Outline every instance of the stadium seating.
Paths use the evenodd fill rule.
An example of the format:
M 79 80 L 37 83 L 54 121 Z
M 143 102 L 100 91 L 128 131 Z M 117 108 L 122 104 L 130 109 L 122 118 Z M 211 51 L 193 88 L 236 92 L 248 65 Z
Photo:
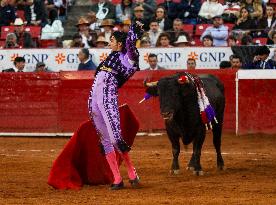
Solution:
M 195 36 L 201 36 L 203 32 L 204 32 L 207 27 L 211 26 L 211 24 L 197 24 L 196 27 L 195 32 Z
M 56 48 L 57 44 L 57 41 L 54 39 L 49 39 L 45 40 L 40 40 L 39 42 L 40 48 Z
M 253 38 L 253 42 L 259 45 L 266 45 L 267 43 L 267 38 Z
M 228 30 L 229 32 L 232 31 L 232 30 L 235 25 L 236 24 L 228 23 L 223 24 L 228 27 Z
M 31 33 L 32 38 L 40 38 L 41 32 L 41 27 L 39 26 L 26 26 L 25 25 L 24 30 Z M 13 26 L 2 26 L 1 29 L 1 39 L 6 39 L 7 34 L 10 33 L 14 32 L 15 27 Z
M 192 37 L 194 32 L 194 25 L 192 24 L 183 24 L 183 30 L 186 32 Z
M 16 11 L 16 15 L 19 19 L 20 17 L 24 22 L 25 20 L 25 14 L 24 10 L 18 10 Z

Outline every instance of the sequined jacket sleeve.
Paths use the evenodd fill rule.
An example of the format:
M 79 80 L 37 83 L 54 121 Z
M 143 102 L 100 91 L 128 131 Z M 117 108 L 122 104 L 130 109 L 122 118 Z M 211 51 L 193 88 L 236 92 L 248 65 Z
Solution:
M 143 32 L 143 30 L 136 24 L 132 24 L 130 27 L 127 38 L 126 43 L 127 57 L 128 55 L 129 60 L 133 61 L 133 63 L 139 61 L 139 53 L 137 48 L 136 47 L 136 41 L 142 36 Z

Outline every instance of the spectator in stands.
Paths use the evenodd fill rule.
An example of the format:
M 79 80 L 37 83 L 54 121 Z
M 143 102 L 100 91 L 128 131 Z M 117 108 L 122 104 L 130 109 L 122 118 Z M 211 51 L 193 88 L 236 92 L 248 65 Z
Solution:
M 71 48 L 83 48 L 85 46 L 82 40 L 82 36 L 78 33 L 76 33 L 73 37 L 70 47 Z
M 223 25 L 223 20 L 221 16 L 217 16 L 213 17 L 213 26 L 207 27 L 205 31 L 202 34 L 200 40 L 203 41 L 203 37 L 207 35 L 211 35 L 213 39 L 213 45 L 216 46 L 227 46 L 228 31 L 228 27 Z
M 48 12 L 52 9 L 56 8 L 55 7 L 54 1 L 52 0 L 45 0 L 45 6 Z
M 19 56 L 14 59 L 14 64 L 13 68 L 6 69 L 1 72 L 24 72 L 25 62 L 25 61 L 24 57 L 19 57 Z
M 65 21 L 66 15 L 66 9 L 67 9 L 65 4 L 68 2 L 61 0 L 46 0 L 45 3 L 45 5 L 49 13 L 52 9 L 56 9 L 58 12 L 58 19 L 62 21 L 63 22 Z
M 262 4 L 262 0 L 243 0 L 242 5 L 241 3 L 241 7 L 245 7 L 248 11 L 251 18 L 254 19 L 258 19 L 262 18 L 263 12 Z
M 231 35 L 228 37 L 227 43 L 228 41 L 228 45 L 229 47 L 233 46 L 237 46 L 237 40 L 235 36 Z
M 133 0 L 122 0 L 121 3 L 116 6 L 116 23 L 121 23 L 125 20 L 128 19 L 132 19 L 133 14 L 132 1 Z
M 142 38 L 140 42 L 140 48 L 150 48 L 151 47 L 150 40 L 146 38 Z
M 122 31 L 127 33 L 129 30 L 129 28 L 131 24 L 131 20 L 129 19 L 125 19 L 124 21 L 123 19 L 122 26 Z
M 177 47 L 185 47 L 190 46 L 189 41 L 187 39 L 186 35 L 180 35 L 177 40 L 178 41 L 174 42 L 174 46 Z
M 100 35 L 99 35 L 96 42 L 96 48 L 107 48 L 108 44 L 108 42 L 106 41 L 104 36 Z
M 155 47 L 157 42 L 157 40 L 161 33 L 161 31 L 159 27 L 159 25 L 157 21 L 158 20 L 152 20 L 150 23 L 150 30 L 148 31 L 148 35 L 150 39 L 151 45 L 151 47 Z
M 22 19 L 17 17 L 14 23 L 14 32 L 17 38 L 17 44 L 22 48 L 30 48 L 37 47 L 34 42 L 33 43 L 32 37 L 30 33 L 26 31 L 24 31 L 24 23 Z
M 102 27 L 103 34 L 101 35 L 104 35 L 106 41 L 109 42 L 110 42 L 110 38 L 113 32 L 114 24 L 114 23 L 113 19 L 104 19 L 101 24 L 100 27 L 101 29 Z
M 8 26 L 15 21 L 16 17 L 15 10 L 14 6 L 10 3 L 10 0 L 1 0 L 0 5 L 0 26 Z
M 213 37 L 210 35 L 205 35 L 202 39 L 203 46 L 206 47 L 210 47 L 214 46 L 213 43 Z
M 240 8 L 240 4 L 239 2 L 234 0 L 235 1 L 231 0 L 227 0 L 225 1 L 224 10 L 222 16 L 222 17 L 224 21 L 224 22 L 229 23 L 235 23 L 237 19 L 237 18 L 239 15 Z
M 258 36 L 265 37 L 269 36 L 268 35 L 268 33 L 271 28 L 275 27 L 276 21 L 275 21 L 276 19 L 274 15 L 274 9 L 272 5 L 268 4 L 266 6 L 266 13 L 264 17 L 259 21 L 258 26 Z
M 271 32 L 270 31 L 268 35 L 269 37 L 269 43 L 267 44 L 274 45 L 276 44 L 276 31 L 275 30 Z
M 23 35 L 23 46 L 21 47 L 26 48 L 33 48 L 37 47 L 37 46 L 33 40 L 31 34 L 28 32 L 24 32 Z
M 53 9 L 49 11 L 49 23 L 45 25 L 42 29 L 41 34 L 41 39 L 55 39 L 59 37 L 62 37 L 64 33 L 64 29 L 60 20 L 58 20 L 58 14 L 56 9 Z
M 244 34 L 241 39 L 241 45 L 246 45 L 247 46 L 255 44 L 253 42 L 253 38 L 248 34 Z
M 28 25 L 42 26 L 42 27 L 46 25 L 47 23 L 47 17 L 48 19 L 45 3 L 43 0 L 32 0 L 34 1 L 29 1 L 28 4 L 25 5 L 24 10 L 25 18 L 26 20 Z
M 172 28 L 172 22 L 167 16 L 165 8 L 161 6 L 158 6 L 155 12 L 155 14 L 154 18 L 158 21 L 159 27 L 161 31 L 166 31 Z
M 51 72 L 46 66 L 44 62 L 38 62 L 36 65 L 35 72 Z
M 242 67 L 242 60 L 240 56 L 236 55 L 232 55 L 232 56 L 230 60 L 231 64 L 231 68 L 234 69 L 241 69 Z
M 196 68 L 196 60 L 193 58 L 188 58 L 186 63 L 187 65 L 187 70 L 195 70 Z
M 229 61 L 221 61 L 219 67 L 221 69 L 231 69 L 231 62 Z
M 14 33 L 11 33 L 7 34 L 4 48 L 14 48 L 12 49 L 16 48 L 19 48 L 19 45 L 17 43 L 17 38 L 15 34 Z
M 94 64 L 90 58 L 90 54 L 88 49 L 87 48 L 84 48 L 80 49 L 78 56 L 80 61 L 80 63 L 78 67 L 79 72 L 80 71 L 87 70 L 96 70 L 97 66 Z
M 137 6 L 141 6 L 144 10 L 144 21 L 145 19 L 148 23 L 153 17 L 156 9 L 157 4 L 156 6 L 156 0 L 135 0 L 133 4 L 133 8 L 135 8 Z
M 114 19 L 116 18 L 115 7 L 112 3 L 107 0 L 99 0 L 99 2 L 95 4 L 92 5 L 90 10 L 96 13 L 96 18 L 100 20 L 100 21 L 104 19 Z
M 160 34 L 158 38 L 156 43 L 156 47 L 169 48 L 173 47 L 174 46 L 170 45 L 170 35 L 168 33 L 164 32 Z
M 183 31 L 183 24 L 181 19 L 177 18 L 173 21 L 173 28 L 174 29 L 166 31 L 170 34 L 170 40 L 171 44 L 172 44 L 177 41 L 178 37 L 181 35 L 185 35 L 188 41 L 190 40 L 189 35 L 189 34 Z
M 162 3 L 158 5 L 161 6 L 165 8 L 168 18 L 172 21 L 177 17 L 178 13 L 178 3 L 173 2 L 173 0 L 166 0 Z
M 135 6 L 134 9 L 134 14 L 132 20 L 132 22 L 134 22 L 138 21 L 144 24 L 144 30 L 148 31 L 149 29 L 149 22 L 151 22 L 147 20 L 144 16 L 145 16 L 144 13 L 144 8 L 141 6 Z
M 247 9 L 248 8 L 242 7 L 240 11 L 240 15 L 234 27 L 233 26 L 233 30 L 242 30 L 244 34 L 245 33 L 250 33 L 250 30 L 252 30 L 256 28 L 256 26 L 254 20 L 250 17 L 249 12 Z
M 179 18 L 186 24 L 196 24 L 197 22 L 198 15 L 201 7 L 201 1 L 199 0 L 181 0 L 179 5 L 178 6 L 178 18 Z
M 89 24 L 89 28 L 90 32 L 96 33 L 97 34 L 101 32 L 100 29 L 100 22 L 98 22 L 96 17 L 96 13 L 91 11 L 92 12 L 88 12 L 86 16 L 87 17 L 85 17 Z
M 256 51 L 252 64 L 246 65 L 245 69 L 276 69 L 276 61 L 272 60 L 273 59 L 268 59 L 270 53 L 270 49 L 266 46 L 265 45 L 263 46 L 259 46 Z
M 158 61 L 157 56 L 156 54 L 150 53 L 148 57 L 148 59 L 149 67 L 144 70 L 163 70 L 164 68 L 158 65 Z
M 82 39 L 82 43 L 83 43 L 85 48 L 90 48 L 88 47 L 93 46 L 93 40 L 94 40 L 93 38 L 90 34 L 89 29 L 89 23 L 84 17 L 80 17 L 79 22 L 78 20 L 78 24 L 76 24 L 76 27 L 78 27 L 79 34 L 81 35 Z
M 211 23 L 214 16 L 218 16 L 223 14 L 224 9 L 221 3 L 218 2 L 218 0 L 205 0 L 200 9 L 199 14 L 198 13 L 201 22 L 204 23 Z

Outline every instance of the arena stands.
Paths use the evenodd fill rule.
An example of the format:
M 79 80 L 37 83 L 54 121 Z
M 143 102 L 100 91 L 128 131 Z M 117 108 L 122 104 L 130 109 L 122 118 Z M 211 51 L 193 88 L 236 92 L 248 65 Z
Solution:
M 173 47 L 179 36 L 185 36 L 188 42 L 183 44 L 184 47 L 200 47 L 204 45 L 202 40 L 204 35 L 210 35 L 215 39 L 210 33 L 205 32 L 206 28 L 212 28 L 214 16 L 220 16 L 224 21 L 222 27 L 216 30 L 227 29 L 228 33 L 227 46 L 250 45 L 274 45 L 275 40 L 273 38 L 276 29 L 275 12 L 276 1 L 271 0 L 268 2 L 264 1 L 257 5 L 254 0 L 242 0 L 244 1 L 230 0 L 208 1 L 208 3 L 219 10 L 215 11 L 211 9 L 213 7 L 206 7 L 207 1 L 203 0 L 196 0 L 188 2 L 183 0 L 175 0 L 171 1 L 163 0 L 143 0 L 139 1 L 133 0 L 126 1 L 116 0 L 96 0 L 88 1 L 80 0 L 72 1 L 74 0 L 42 1 L 34 0 L 32 4 L 26 4 L 19 1 L 16 3 L 5 1 L 1 1 L 0 20 L 1 29 L 0 42 L 1 48 L 63 48 L 82 47 L 93 48 L 97 47 L 97 38 L 104 36 L 107 38 L 111 35 L 105 29 L 103 25 L 107 22 L 111 22 L 109 26 L 114 30 L 126 30 L 126 25 L 124 22 L 133 22 L 136 18 L 145 23 L 145 31 L 143 39 L 151 42 L 151 47 L 157 47 L 156 40 L 151 39 L 152 35 L 149 29 L 149 23 L 154 20 L 159 24 L 157 33 L 166 32 L 170 38 L 169 47 Z M 7 42 L 6 38 L 9 33 L 15 33 L 16 37 L 16 44 L 12 46 Z M 82 39 L 78 46 L 73 41 L 77 35 Z M 77 7 L 83 5 L 84 10 L 75 11 L 73 7 Z M 10 9 L 15 13 L 9 14 L 5 13 L 6 9 Z M 181 28 L 178 27 L 174 20 L 181 21 Z M 218 46 L 214 41 L 213 46 Z M 139 48 L 140 43 L 136 44 Z M 246 12 L 249 8 L 250 12 Z M 6 18 L 5 22 L 2 18 Z

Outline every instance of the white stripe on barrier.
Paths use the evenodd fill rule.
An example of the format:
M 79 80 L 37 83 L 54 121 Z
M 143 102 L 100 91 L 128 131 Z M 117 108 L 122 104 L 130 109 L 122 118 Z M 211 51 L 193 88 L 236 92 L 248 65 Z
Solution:
M 2 132 L 1 134 L 0 132 L 0 137 L 13 136 L 30 137 L 45 137 L 64 136 L 71 136 L 74 134 L 72 133 L 16 133 L 6 132 Z M 137 136 L 160 136 L 164 134 L 165 133 L 151 133 L 143 132 L 139 132 L 138 131 Z
M 263 70 L 258 69 L 254 70 L 239 70 L 237 73 L 237 78 L 240 79 L 276 79 L 276 70 L 268 70 L 270 69 Z
M 72 133 L 16 133 L 6 132 L 2 132 L 1 134 L 0 132 L 0 137 L 5 136 L 15 136 L 30 137 L 46 137 L 50 136 L 48 137 L 54 136 L 52 137 L 57 136 L 71 136 L 74 134 Z

